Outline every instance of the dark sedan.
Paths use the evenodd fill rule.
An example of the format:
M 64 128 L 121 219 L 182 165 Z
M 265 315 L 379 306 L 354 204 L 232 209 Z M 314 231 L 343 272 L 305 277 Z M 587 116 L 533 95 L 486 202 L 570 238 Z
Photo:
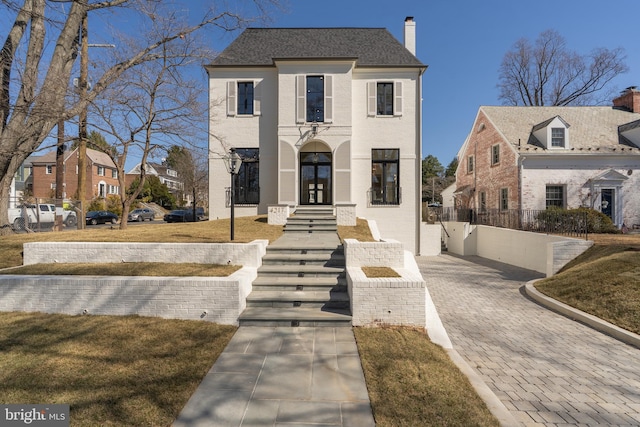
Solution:
M 91 211 L 86 213 L 86 224 L 89 225 L 104 224 L 109 223 L 116 224 L 118 220 L 118 216 L 117 215 L 107 211 Z
M 188 208 L 186 209 L 178 210 L 174 210 L 164 215 L 164 221 L 169 223 L 174 222 L 194 222 L 193 217 L 193 208 Z M 204 208 L 197 208 L 196 213 L 196 221 L 201 221 L 205 219 L 204 212 Z
M 185 222 L 187 221 L 186 216 L 186 212 L 183 210 L 174 210 L 164 215 L 164 221 L 169 223 L 176 222 Z

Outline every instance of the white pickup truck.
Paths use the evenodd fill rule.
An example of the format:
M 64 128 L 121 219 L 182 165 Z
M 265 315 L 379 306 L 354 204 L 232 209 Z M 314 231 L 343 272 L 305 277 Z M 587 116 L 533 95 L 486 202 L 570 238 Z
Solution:
M 21 230 L 27 228 L 34 228 L 37 223 L 50 225 L 55 223 L 56 212 L 56 208 L 54 204 L 26 204 L 13 208 L 9 208 L 8 213 L 9 222 L 15 230 Z M 73 226 L 77 224 L 77 217 L 75 211 L 66 210 L 62 210 L 63 222 L 66 226 Z

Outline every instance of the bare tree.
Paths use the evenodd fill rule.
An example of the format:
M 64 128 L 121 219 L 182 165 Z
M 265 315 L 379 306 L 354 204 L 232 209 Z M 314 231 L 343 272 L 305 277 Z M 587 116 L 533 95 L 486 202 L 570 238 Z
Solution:
M 261 15 L 277 4 L 277 0 L 246 0 L 252 9 L 245 9 L 246 15 L 212 8 L 204 14 L 198 23 L 189 25 L 175 19 L 170 32 L 152 33 L 157 37 L 127 56 L 111 62 L 94 81 L 91 90 L 81 97 L 71 96 L 69 85 L 72 69 L 78 53 L 78 35 L 84 16 L 107 10 L 135 15 L 140 23 L 152 23 L 160 17 L 146 12 L 159 10 L 156 6 L 163 4 L 162 12 L 166 14 L 171 4 L 157 0 L 61 0 L 57 1 L 35 0 L 1 0 L 0 5 L 10 16 L 15 16 L 13 24 L 8 30 L 0 55 L 0 232 L 6 232 L 8 223 L 7 211 L 11 181 L 20 166 L 27 156 L 37 150 L 58 122 L 68 120 L 83 111 L 99 96 L 128 70 L 161 57 L 165 45 L 206 27 L 218 28 L 227 31 L 245 26 L 251 13 Z M 146 34 L 148 28 L 139 24 L 140 34 Z M 234 4 L 235 10 L 241 10 L 240 5 Z
M 127 228 L 127 217 L 131 204 L 138 196 L 143 188 L 147 171 L 147 160 L 158 149 L 177 142 L 188 142 L 206 122 L 206 103 L 200 100 L 203 84 L 187 77 L 186 68 L 194 64 L 199 64 L 199 59 L 205 57 L 206 50 L 200 49 L 187 36 L 163 45 L 161 56 L 156 61 L 150 61 L 124 73 L 119 81 L 114 83 L 93 105 L 98 121 L 93 125 L 114 138 L 113 150 L 109 152 L 118 170 L 122 211 L 121 229 Z M 125 170 L 126 161 L 132 150 L 141 157 L 140 169 L 136 187 L 126 191 Z
M 197 218 L 195 212 L 198 205 L 203 206 L 207 205 L 208 169 L 206 152 L 198 154 L 195 148 L 190 148 L 175 145 L 170 147 L 167 153 L 166 164 L 176 171 L 183 184 L 183 191 L 184 195 L 189 194 L 192 200 L 193 218 Z
M 628 67 L 624 64 L 625 54 L 622 48 L 610 50 L 603 48 L 594 49 L 590 54 L 582 56 L 568 49 L 564 38 L 555 30 L 547 30 L 540 34 L 534 45 L 524 38 L 517 41 L 511 50 L 505 54 L 499 72 L 499 97 L 505 105 L 543 106 L 596 105 L 610 99 L 614 89 L 606 86 L 617 76 L 628 71 Z

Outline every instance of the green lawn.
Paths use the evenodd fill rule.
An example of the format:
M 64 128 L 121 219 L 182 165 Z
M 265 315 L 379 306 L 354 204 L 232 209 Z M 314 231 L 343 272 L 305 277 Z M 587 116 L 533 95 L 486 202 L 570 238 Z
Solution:
M 204 322 L 169 320 L 131 316 L 71 316 L 31 313 L 0 313 L 0 401 L 6 403 L 32 402 L 67 403 L 71 405 L 71 426 L 91 426 L 170 425 L 231 337 L 236 328 Z M 442 349 L 431 343 L 423 330 L 408 328 L 354 328 L 377 426 L 497 426 L 498 422 Z M 640 332 L 640 238 L 589 236 L 596 239 L 596 245 L 553 277 L 537 283 L 541 292 L 635 332 Z M 186 224 L 157 224 L 126 229 L 90 229 L 74 232 L 24 234 L 0 237 L 0 268 L 22 264 L 22 244 L 27 241 L 95 241 L 228 242 L 228 220 Z M 264 238 L 273 241 L 282 234 L 282 226 L 268 226 L 264 217 L 236 219 L 236 242 Z M 357 227 L 339 227 L 340 238 L 371 239 L 366 223 L 359 219 Z M 190 274 L 190 268 L 225 268 L 229 266 L 174 266 L 169 269 L 184 268 L 185 274 Z M 375 271 L 370 274 L 391 275 L 390 271 Z

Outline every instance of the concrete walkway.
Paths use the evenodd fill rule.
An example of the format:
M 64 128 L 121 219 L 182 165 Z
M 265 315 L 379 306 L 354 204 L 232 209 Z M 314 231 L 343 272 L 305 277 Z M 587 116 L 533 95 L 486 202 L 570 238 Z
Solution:
M 640 350 L 619 341 L 540 306 L 523 295 L 522 288 L 527 281 L 541 276 L 537 273 L 476 257 L 457 258 L 448 254 L 435 257 L 418 257 L 417 260 L 431 296 L 454 348 L 510 412 L 515 420 L 526 426 L 640 426 Z
M 354 426 L 369 427 L 375 425 L 354 336 L 351 328 L 240 327 L 187 404 L 174 424 L 175 427 L 220 426 Z

